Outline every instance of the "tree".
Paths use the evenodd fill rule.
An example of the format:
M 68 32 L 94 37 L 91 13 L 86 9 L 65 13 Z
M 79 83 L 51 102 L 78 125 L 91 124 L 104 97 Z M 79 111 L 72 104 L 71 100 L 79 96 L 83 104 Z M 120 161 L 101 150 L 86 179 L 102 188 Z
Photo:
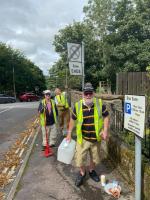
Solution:
M 96 88 L 99 81 L 108 79 L 113 86 L 112 90 L 115 90 L 116 77 L 116 73 L 122 71 L 145 71 L 150 62 L 150 4 L 149 0 L 121 0 L 117 1 L 113 0 L 89 0 L 88 5 L 84 7 L 85 18 L 83 22 L 75 22 L 72 24 L 67 26 L 63 29 L 61 29 L 55 37 L 54 43 L 56 51 L 60 56 L 60 60 L 53 65 L 53 68 L 56 68 L 60 74 L 65 74 L 65 70 L 67 65 L 67 42 L 74 42 L 74 43 L 83 41 L 85 44 L 85 81 L 91 81 Z M 74 77 L 69 76 L 69 81 Z
M 37 86 L 41 92 L 45 87 L 45 79 L 41 70 L 33 63 L 30 60 L 26 59 L 24 55 L 18 50 L 16 50 L 7 45 L 3 43 L 0 43 L 0 90 L 1 92 L 6 91 L 10 91 L 12 94 L 13 88 L 13 67 L 14 69 L 16 90 L 17 94 L 24 91 L 34 91 Z
M 145 71 L 147 66 L 150 61 L 150 48 L 149 44 L 150 40 L 149 39 L 150 31 L 148 27 L 150 16 L 149 18 L 150 6 L 144 1 L 135 1 L 123 0 L 118 2 L 114 8 L 113 17 L 108 28 L 109 34 L 105 38 L 105 43 L 109 46 L 111 50 L 108 56 L 109 63 L 109 67 L 105 67 L 104 71 L 108 74 L 114 70 L 114 73 L 108 78 L 112 81 L 110 82 L 115 81 L 115 73 L 120 71 Z M 139 2 L 142 3 L 142 10 L 140 5 L 139 7 Z
M 89 0 L 87 6 L 85 6 L 83 10 L 86 16 L 85 19 L 85 23 L 90 24 L 91 28 L 92 26 L 93 33 L 97 44 L 98 42 L 98 45 L 96 50 L 102 53 L 99 56 L 99 65 L 101 65 L 101 70 L 97 72 L 98 77 L 102 80 L 107 78 L 107 77 L 103 70 L 105 67 L 107 68 L 109 64 L 108 56 L 107 56 L 109 53 L 109 48 L 108 44 L 104 43 L 104 39 L 108 33 L 108 27 L 110 20 L 110 19 L 112 16 L 112 12 L 114 4 L 115 3 L 111 0 Z
M 63 30 L 62 28 L 56 36 L 55 34 L 55 39 L 53 44 L 54 44 L 56 52 L 59 53 L 60 57 L 61 57 L 58 61 L 58 62 L 54 64 L 52 68 L 55 68 L 60 73 L 64 75 L 66 72 L 67 67 L 68 69 L 67 54 L 67 42 L 77 43 L 81 43 L 83 40 L 85 47 L 85 81 L 89 81 L 90 80 L 94 85 L 95 87 L 98 83 L 98 79 L 97 75 L 95 80 L 95 74 L 99 71 L 101 67 L 100 60 L 100 56 L 102 53 L 101 48 L 98 48 L 99 44 L 95 38 L 94 40 L 94 35 L 91 26 L 84 23 L 75 22 L 71 25 L 66 26 Z M 81 77 L 74 76 L 70 76 L 68 73 L 69 79 L 69 86 L 70 84 L 72 88 L 73 87 L 81 88 Z M 91 73 L 91 69 L 93 72 L 94 73 Z M 94 68 L 96 70 L 94 71 L 93 70 Z

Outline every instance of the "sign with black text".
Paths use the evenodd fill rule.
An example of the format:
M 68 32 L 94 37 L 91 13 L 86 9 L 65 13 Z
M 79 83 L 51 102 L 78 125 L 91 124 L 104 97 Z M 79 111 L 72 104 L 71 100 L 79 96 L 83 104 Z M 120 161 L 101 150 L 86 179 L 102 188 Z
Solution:
M 71 76 L 72 75 L 82 75 L 82 63 L 74 62 L 69 62 L 69 67 Z
M 69 66 L 70 74 L 73 75 L 82 75 L 83 77 L 84 71 L 84 48 L 82 44 L 72 43 L 67 43 L 68 56 Z
M 125 95 L 124 112 L 124 128 L 134 133 L 142 138 L 144 137 L 145 118 L 145 96 L 141 96 Z

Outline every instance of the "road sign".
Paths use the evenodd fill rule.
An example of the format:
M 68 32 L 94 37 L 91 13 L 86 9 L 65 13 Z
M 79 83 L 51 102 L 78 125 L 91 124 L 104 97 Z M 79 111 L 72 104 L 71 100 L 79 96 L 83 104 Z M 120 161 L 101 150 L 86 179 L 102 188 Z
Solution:
M 129 130 L 137 135 L 142 138 L 144 137 L 144 133 L 145 119 L 145 96 L 141 96 L 125 95 L 124 113 L 124 129 L 125 127 L 128 131 Z
M 68 58 L 69 62 L 80 62 L 81 64 L 82 60 L 82 49 L 81 44 L 69 43 L 67 43 L 68 54 Z
M 131 114 L 131 103 L 125 103 L 125 113 Z
M 82 63 L 74 62 L 69 62 L 69 67 L 71 76 L 72 75 L 82 75 Z

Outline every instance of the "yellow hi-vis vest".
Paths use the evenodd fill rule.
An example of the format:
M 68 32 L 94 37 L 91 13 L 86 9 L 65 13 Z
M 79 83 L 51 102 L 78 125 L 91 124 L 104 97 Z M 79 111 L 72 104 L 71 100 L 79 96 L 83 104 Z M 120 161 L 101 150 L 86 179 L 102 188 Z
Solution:
M 45 111 L 46 101 L 44 98 L 42 101 L 42 104 L 44 108 L 44 112 L 40 114 L 40 123 L 42 127 L 46 125 L 45 122 L 46 124 L 46 115 Z M 52 105 L 52 109 L 54 117 L 55 124 L 56 122 L 57 124 L 57 120 L 56 113 L 54 100 L 51 99 L 50 101 Z
M 58 102 L 58 104 L 62 104 L 65 108 L 69 108 L 69 105 L 67 100 L 66 93 L 64 92 L 62 92 L 61 95 L 57 95 L 56 98 Z M 60 99 L 60 97 L 61 97 L 61 98 Z
M 103 123 L 102 110 L 102 100 L 100 99 L 94 98 L 94 120 L 96 135 L 97 141 L 101 141 L 100 132 L 103 127 Z M 76 128 L 77 138 L 77 142 L 80 144 L 82 144 L 82 129 L 83 117 L 83 113 L 82 106 L 83 100 L 81 100 L 75 104 L 76 113 L 77 119 Z

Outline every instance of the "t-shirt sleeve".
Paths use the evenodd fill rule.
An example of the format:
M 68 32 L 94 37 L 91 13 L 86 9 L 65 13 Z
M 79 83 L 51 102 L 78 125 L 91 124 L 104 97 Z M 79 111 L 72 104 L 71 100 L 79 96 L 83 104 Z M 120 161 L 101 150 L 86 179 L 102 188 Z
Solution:
M 43 113 L 44 111 L 44 109 L 41 101 L 38 108 L 38 112 Z
M 77 119 L 75 106 L 74 109 L 72 111 L 72 119 L 75 120 Z
M 106 117 L 110 114 L 109 113 L 105 104 L 103 104 L 102 107 L 102 116 L 104 117 Z

